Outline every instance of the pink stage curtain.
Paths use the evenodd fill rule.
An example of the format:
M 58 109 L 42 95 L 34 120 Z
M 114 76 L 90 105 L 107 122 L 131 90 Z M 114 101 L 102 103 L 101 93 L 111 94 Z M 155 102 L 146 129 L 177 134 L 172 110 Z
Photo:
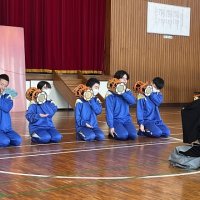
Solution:
M 105 10 L 106 0 L 0 0 L 0 24 L 3 25 L 24 27 L 25 36 L 25 47 L 26 67 L 26 71 L 33 72 L 50 72 L 53 70 L 58 70 L 62 72 L 76 72 L 78 69 L 90 73 L 101 73 L 104 69 L 104 46 L 105 24 Z

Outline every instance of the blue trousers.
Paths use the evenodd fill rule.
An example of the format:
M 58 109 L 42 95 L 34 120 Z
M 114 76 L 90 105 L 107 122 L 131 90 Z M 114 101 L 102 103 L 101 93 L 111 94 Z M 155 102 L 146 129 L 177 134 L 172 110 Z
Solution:
M 145 129 L 149 129 L 147 130 L 149 131 L 145 132 L 145 136 L 152 137 L 168 137 L 170 134 L 170 129 L 161 121 L 156 121 L 158 122 L 152 121 L 145 121 L 144 124 Z
M 6 147 L 10 145 L 17 146 L 19 146 L 21 144 L 22 140 L 21 136 L 13 130 L 8 132 L 0 131 L 0 147 Z
M 52 128 L 50 129 L 39 129 L 36 131 L 31 135 L 32 139 L 32 142 L 38 143 L 42 144 L 40 143 L 47 143 L 51 142 L 56 143 L 60 142 L 62 138 L 62 136 L 56 129 Z
M 97 127 L 95 128 L 82 127 L 81 130 L 76 133 L 76 139 L 78 140 L 91 141 L 96 140 L 101 141 L 105 139 L 105 136 L 101 129 Z
M 114 139 L 121 140 L 125 140 L 129 139 L 133 140 L 137 138 L 137 134 L 136 129 L 133 123 L 131 122 L 120 123 L 118 122 L 114 122 L 114 127 L 116 134 L 114 134 Z

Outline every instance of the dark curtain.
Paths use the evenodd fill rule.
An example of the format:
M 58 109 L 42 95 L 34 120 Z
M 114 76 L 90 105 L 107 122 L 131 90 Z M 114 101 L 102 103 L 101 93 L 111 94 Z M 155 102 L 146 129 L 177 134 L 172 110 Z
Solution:
M 58 70 L 62 72 L 72 73 L 78 70 L 88 73 L 101 73 L 104 68 L 104 45 L 105 23 L 105 10 L 106 0 L 0 0 L 0 24 L 3 25 L 24 27 L 25 36 L 25 46 L 26 70 L 30 72 L 50 72 L 53 70 Z

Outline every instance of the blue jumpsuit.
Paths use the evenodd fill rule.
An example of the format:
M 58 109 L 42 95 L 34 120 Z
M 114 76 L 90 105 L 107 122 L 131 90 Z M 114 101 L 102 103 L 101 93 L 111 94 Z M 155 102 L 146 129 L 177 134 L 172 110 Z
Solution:
M 76 132 L 76 136 L 77 140 L 91 141 L 96 140 L 100 140 L 98 141 L 104 140 L 105 137 L 103 132 L 102 131 L 98 126 L 97 115 L 99 115 L 102 111 L 102 106 L 99 99 L 96 97 L 95 97 L 88 101 L 85 101 L 83 98 L 77 99 L 75 107 L 75 120 Z M 86 123 L 90 125 L 92 128 L 87 127 L 86 124 Z
M 9 95 L 7 94 L 3 94 L 1 95 L 0 96 L 0 147 L 5 147 L 11 145 L 17 146 L 21 144 L 22 140 L 21 136 L 12 129 L 10 111 L 13 106 L 13 101 Z
M 161 137 L 159 136 L 167 137 L 170 135 L 170 131 L 168 127 L 164 124 L 161 118 L 158 106 L 162 103 L 163 99 L 163 95 L 159 92 L 152 92 L 150 96 L 145 96 L 141 94 L 138 95 L 137 106 L 137 120 L 139 125 L 143 124 L 146 130 L 147 128 L 148 130 L 149 131 L 145 131 L 144 134 L 145 135 L 151 137 Z
M 26 118 L 29 122 L 29 131 L 32 138 L 32 141 L 38 143 L 45 143 L 54 142 L 56 143 L 62 140 L 62 136 L 56 129 L 53 123 L 52 118 L 56 112 L 57 111 L 57 107 L 52 101 L 48 100 L 45 103 L 41 104 L 34 104 L 36 103 L 31 104 L 26 112 Z M 48 116 L 46 117 L 42 117 L 38 114 L 48 114 Z
M 107 93 L 105 101 L 106 103 L 106 120 L 109 127 L 110 128 L 114 128 L 116 133 L 115 135 L 114 133 L 114 138 L 120 140 L 125 140 L 130 139 L 134 140 L 137 136 L 135 127 L 132 121 L 132 118 L 130 114 L 129 107 L 130 106 L 135 104 L 136 102 L 135 98 L 132 93 L 128 88 L 126 92 L 120 95 L 113 93 L 109 91 Z

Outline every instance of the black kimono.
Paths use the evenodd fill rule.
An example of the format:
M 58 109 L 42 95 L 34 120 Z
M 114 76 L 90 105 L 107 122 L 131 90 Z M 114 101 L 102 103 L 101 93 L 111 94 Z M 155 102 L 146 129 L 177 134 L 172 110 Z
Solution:
M 182 121 L 183 135 L 183 142 L 186 143 L 191 143 L 199 139 L 200 139 L 200 99 L 194 101 L 193 102 L 185 107 L 181 110 Z

